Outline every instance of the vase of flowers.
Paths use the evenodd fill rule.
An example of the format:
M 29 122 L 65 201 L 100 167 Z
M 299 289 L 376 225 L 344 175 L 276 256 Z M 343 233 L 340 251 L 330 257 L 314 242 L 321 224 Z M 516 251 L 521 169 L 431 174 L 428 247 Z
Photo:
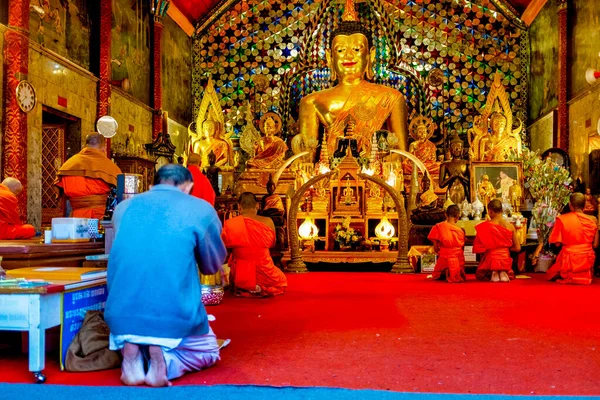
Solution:
M 340 250 L 345 251 L 349 250 L 360 243 L 361 239 L 360 233 L 350 226 L 350 218 L 346 217 L 341 224 L 339 222 L 336 226 L 333 235 L 335 242 L 338 243 Z
M 536 271 L 549 267 L 555 258 L 549 248 L 549 238 L 557 217 L 568 202 L 572 192 L 570 172 L 565 168 L 557 164 L 550 157 L 542 160 L 537 152 L 533 152 L 525 148 L 521 156 L 525 181 L 525 186 L 529 191 L 535 202 L 532 211 L 532 218 L 537 227 L 538 240 L 539 244 L 538 248 L 534 254 L 534 266 L 539 259 L 545 261 Z

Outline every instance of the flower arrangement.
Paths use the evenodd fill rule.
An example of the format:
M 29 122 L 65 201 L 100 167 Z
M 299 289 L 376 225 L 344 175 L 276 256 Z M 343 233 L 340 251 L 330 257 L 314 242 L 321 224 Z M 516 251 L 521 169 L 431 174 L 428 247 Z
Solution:
M 346 217 L 341 224 L 339 222 L 336 226 L 333 234 L 334 240 L 341 246 L 352 246 L 353 244 L 357 244 L 361 241 L 361 237 L 359 232 L 357 232 L 354 228 L 350 227 L 350 218 Z
M 526 187 L 535 201 L 532 211 L 532 217 L 538 229 L 538 239 L 546 250 L 549 237 L 554 225 L 556 218 L 560 212 L 567 203 L 572 192 L 570 172 L 565 168 L 555 163 L 552 159 L 547 158 L 543 161 L 537 152 L 533 152 L 524 147 L 521 157 Z

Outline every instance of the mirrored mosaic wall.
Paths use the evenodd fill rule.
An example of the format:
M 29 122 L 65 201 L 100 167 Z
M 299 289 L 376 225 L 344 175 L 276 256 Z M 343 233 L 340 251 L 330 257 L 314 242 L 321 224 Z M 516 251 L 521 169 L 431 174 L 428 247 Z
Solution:
M 487 0 L 472 2 L 461 0 L 391 0 L 357 1 L 356 6 L 361 22 L 370 29 L 376 50 L 375 81 L 396 88 L 405 94 L 410 113 L 431 116 L 439 127 L 435 138 L 450 137 L 455 132 L 464 135 L 483 105 L 496 72 L 502 74 L 504 84 L 510 96 L 514 114 L 526 122 L 528 54 L 528 33 L 515 25 Z M 205 30 L 197 33 L 193 43 L 193 76 L 194 116 L 200 103 L 209 74 L 214 79 L 229 128 L 239 134 L 243 127 L 246 107 L 251 107 L 257 119 L 266 111 L 275 111 L 283 115 L 285 135 L 295 134 L 293 122 L 297 117 L 299 101 L 305 95 L 331 86 L 325 55 L 329 48 L 330 34 L 340 21 L 344 6 L 343 2 L 326 0 L 272 2 L 265 0 L 249 0 L 235 4 Z

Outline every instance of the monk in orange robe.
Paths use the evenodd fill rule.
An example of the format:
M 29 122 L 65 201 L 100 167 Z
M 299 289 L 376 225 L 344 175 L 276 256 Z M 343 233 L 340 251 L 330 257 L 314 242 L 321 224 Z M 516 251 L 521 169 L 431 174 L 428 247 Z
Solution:
M 275 266 L 269 252 L 269 248 L 273 246 L 276 240 L 274 224 L 270 218 L 257 215 L 257 202 L 253 193 L 246 192 L 241 194 L 239 200 L 240 216 L 225 221 L 222 233 L 222 238 L 226 247 L 233 250 L 229 259 L 230 279 L 236 290 L 242 295 L 266 297 L 283 294 L 287 285 L 287 280 L 282 271 Z
M 204 200 L 214 206 L 216 195 L 214 190 L 209 180 L 201 171 L 200 166 L 202 160 L 200 155 L 191 152 L 187 162 L 187 167 L 193 176 L 194 185 L 190 194 L 196 197 Z
M 70 217 L 102 219 L 105 211 L 107 197 L 112 186 L 117 186 L 117 175 L 122 173 L 119 167 L 106 157 L 106 139 L 97 132 L 86 136 L 86 147 L 66 161 L 58 171 L 56 185 L 61 189 L 69 201 L 72 209 Z
M 21 193 L 23 188 L 21 183 L 18 179 L 9 177 L 4 180 L 0 186 L 0 239 L 5 240 L 24 239 L 28 239 L 36 236 L 36 230 L 32 225 L 26 224 L 22 224 L 18 211 L 18 203 L 17 196 Z
M 512 259 L 510 255 L 510 251 L 518 252 L 521 248 L 514 226 L 502 217 L 502 203 L 497 198 L 488 203 L 488 215 L 491 219 L 475 226 L 476 231 L 476 235 L 473 247 L 473 252 L 482 254 L 481 259 L 476 271 L 476 278 L 480 280 L 489 280 L 493 282 L 509 282 L 514 276 L 512 269 Z
M 455 205 L 450 205 L 446 211 L 446 221 L 435 225 L 427 238 L 433 242 L 436 253 L 438 253 L 438 258 L 432 276 L 433 279 L 445 279 L 449 282 L 454 283 L 462 282 L 466 280 L 466 276 L 464 270 L 465 262 L 464 253 L 465 233 L 463 229 L 456 224 L 460 216 L 460 211 L 459 207 Z
M 582 213 L 585 206 L 585 196 L 580 193 L 573 193 L 570 198 L 569 207 L 571 212 L 558 216 L 554 227 L 550 235 L 549 242 L 563 245 L 554 265 L 547 272 L 548 280 L 555 280 L 560 283 L 581 284 L 592 284 L 592 275 L 595 259 L 594 249 L 599 245 L 598 224 L 596 218 Z

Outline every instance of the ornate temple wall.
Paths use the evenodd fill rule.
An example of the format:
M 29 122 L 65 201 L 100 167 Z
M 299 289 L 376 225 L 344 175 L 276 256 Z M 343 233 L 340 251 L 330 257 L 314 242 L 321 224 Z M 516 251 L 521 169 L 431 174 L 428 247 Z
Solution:
M 113 137 L 111 142 L 111 146 L 114 152 L 118 153 L 125 148 L 128 137 L 132 138 L 137 150 L 142 153 L 144 152 L 143 145 L 152 141 L 152 109 L 125 91 L 117 89 L 113 89 L 111 93 L 111 116 L 114 117 L 119 125 L 119 134 Z
M 600 3 L 597 1 L 581 0 L 575 0 L 571 2 L 569 14 L 569 24 L 571 28 L 569 32 L 571 50 L 569 62 L 570 74 L 570 99 L 574 98 L 590 88 L 590 86 L 585 79 L 585 73 L 588 68 L 594 68 L 600 71 Z
M 80 119 L 82 139 L 87 133 L 95 131 L 97 96 L 97 78 L 87 71 L 76 65 L 47 52 L 36 45 L 29 48 L 29 70 L 28 79 L 35 87 L 38 100 L 38 105 L 28 114 L 28 197 L 27 201 L 28 209 L 28 221 L 38 228 L 41 222 L 41 208 L 42 186 L 41 176 L 42 160 L 42 121 L 43 105 Z
M 192 120 L 191 70 L 191 52 L 192 40 L 168 15 L 164 19 L 164 26 L 162 42 L 162 54 L 163 52 L 162 65 L 163 109 L 168 111 L 168 117 L 176 122 L 187 126 Z
M 529 43 L 527 29 L 521 29 L 487 0 L 464 3 L 451 0 L 414 2 L 373 0 L 356 4 L 361 22 L 371 30 L 377 52 L 374 81 L 394 87 L 405 94 L 410 112 L 431 116 L 440 127 L 433 139 L 438 140 L 455 132 L 464 136 L 483 105 L 496 71 L 501 73 L 515 113 L 524 122 L 527 117 Z M 284 118 L 284 134 L 294 134 L 291 118 L 297 118 L 297 109 L 300 99 L 307 94 L 330 86 L 329 71 L 324 60 L 332 29 L 341 18 L 343 2 L 320 0 L 309 2 L 298 0 L 275 2 L 251 0 L 236 3 L 218 18 L 206 22 L 195 37 L 193 45 L 193 68 L 192 87 L 195 106 L 199 105 L 208 74 L 212 75 L 224 109 L 228 109 L 226 119 L 233 130 L 238 134 L 244 125 L 245 108 L 249 104 L 257 117 L 268 111 L 278 111 Z M 262 88 L 256 76 L 262 76 L 268 85 Z

